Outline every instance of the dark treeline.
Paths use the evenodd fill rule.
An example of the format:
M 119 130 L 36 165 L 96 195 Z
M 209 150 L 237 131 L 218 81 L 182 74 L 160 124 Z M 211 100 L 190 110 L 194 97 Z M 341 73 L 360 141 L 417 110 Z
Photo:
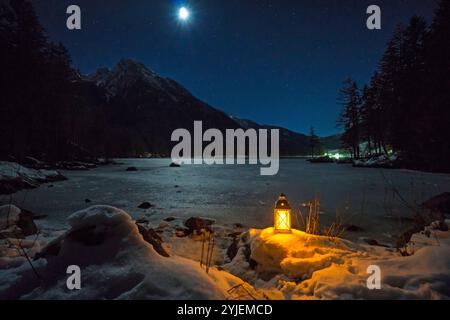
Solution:
M 0 110 L 1 128 L 0 159 L 8 159 L 11 155 L 19 159 L 31 155 L 49 161 L 69 159 L 85 159 L 105 155 L 105 150 L 114 151 L 108 144 L 119 145 L 120 140 L 114 138 L 114 132 L 106 129 L 106 115 L 103 95 L 100 89 L 91 83 L 82 80 L 78 72 L 72 67 L 70 55 L 63 45 L 51 42 L 47 38 L 31 3 L 23 0 L 0 1 L 0 67 L 2 71 L 0 77 L 1 99 Z
M 423 18 L 414 16 L 406 26 L 399 25 L 388 43 L 384 54 L 369 84 L 360 89 L 351 78 L 346 80 L 340 94 L 340 99 L 343 109 L 337 124 L 345 130 L 342 139 L 343 145 L 351 151 L 353 157 L 358 158 L 362 156 L 361 143 L 365 142 L 367 146 L 366 154 L 382 154 L 390 151 L 397 152 L 406 167 L 437 171 L 450 171 L 450 0 L 440 0 L 433 22 L 429 27 Z

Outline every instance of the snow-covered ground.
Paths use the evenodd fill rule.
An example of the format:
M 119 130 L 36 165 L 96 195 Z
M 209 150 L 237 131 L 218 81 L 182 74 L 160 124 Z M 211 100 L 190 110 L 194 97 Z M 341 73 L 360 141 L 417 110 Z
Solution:
M 359 244 L 345 240 L 309 235 L 303 232 L 294 230 L 293 234 L 274 234 L 273 228 L 262 230 L 251 229 L 241 244 L 237 257 L 223 268 L 251 283 L 259 292 L 270 299 L 450 299 L 450 232 L 433 230 L 429 236 L 422 233 L 413 235 L 411 243 L 415 247 L 413 256 L 401 257 L 396 250 Z M 367 285 L 369 266 L 378 266 L 381 271 L 381 290 L 370 290 Z M 250 258 L 256 262 L 255 269 L 249 268 L 245 254 L 246 245 L 250 248 Z
M 38 170 L 27 168 L 16 163 L 12 162 L 0 161 L 0 180 L 5 180 L 9 179 L 22 178 L 39 182 L 45 182 L 52 178 L 56 178 L 60 175 L 58 171 L 54 170 L 46 170 L 44 169 Z
M 3 251 L 0 266 L 0 299 L 236 299 L 450 299 L 450 232 L 437 231 L 431 227 L 423 233 L 414 235 L 411 243 L 414 247 L 414 255 L 403 257 L 392 249 L 370 246 L 339 239 L 310 235 L 295 230 L 290 234 L 274 234 L 272 227 L 263 230 L 251 229 L 242 233 L 238 238 L 237 253 L 231 261 L 224 259 L 220 266 L 213 266 L 207 273 L 194 258 L 200 256 L 200 234 L 194 234 L 180 237 L 177 233 L 180 226 L 177 218 L 161 224 L 156 228 L 165 236 L 163 245 L 170 253 L 170 257 L 162 257 L 142 237 L 135 222 L 125 211 L 108 206 L 94 206 L 71 215 L 68 219 L 69 229 L 57 237 L 39 240 L 22 240 L 25 250 L 31 258 L 37 258 L 32 262 L 35 272 L 23 256 L 7 250 L 4 242 L 0 247 Z M 82 285 L 80 290 L 68 290 L 66 286 L 66 268 L 70 265 L 79 265 L 82 273 Z M 368 265 L 377 265 L 381 270 L 381 290 L 368 290 L 366 283 L 368 277 L 367 270 Z M 223 256 L 227 243 L 224 239 L 225 227 L 215 226 L 218 231 L 217 253 Z M 186 248 L 191 248 L 191 258 L 180 256 L 179 252 L 187 252 Z M 14 248 L 14 241 L 10 241 L 9 246 Z M 47 247 L 43 246 L 45 241 L 50 241 Z M 42 249 L 40 257 L 34 255 Z
M 208 274 L 201 269 L 198 263 L 181 257 L 164 258 L 154 251 L 152 246 L 143 240 L 134 221 L 122 210 L 106 206 L 98 206 L 74 213 L 68 220 L 70 227 L 68 231 L 50 242 L 49 246 L 58 246 L 57 252 L 46 253 L 43 257 L 33 262 L 35 273 L 24 257 L 3 257 L 0 266 L 0 299 L 173 299 L 223 299 L 228 288 L 239 283 L 239 279 L 227 273 L 214 269 Z M 66 270 L 69 265 L 77 265 L 82 269 L 82 290 L 68 290 L 66 286 L 67 275 Z
M 26 189 L 36 188 L 42 183 L 65 180 L 65 177 L 55 170 L 48 170 L 42 169 L 38 170 L 24 167 L 14 162 L 0 161 L 0 194 L 6 194 L 13 193 L 19 190 Z
M 344 238 L 357 241 L 360 237 L 374 238 L 383 243 L 395 243 L 395 237 L 410 219 L 412 213 L 394 191 L 395 187 L 409 204 L 419 204 L 433 196 L 450 190 L 450 175 L 419 172 L 415 171 L 354 168 L 350 165 L 326 164 L 311 164 L 301 159 L 281 159 L 279 175 L 273 177 L 259 176 L 259 166 L 183 166 L 179 168 L 169 168 L 170 159 L 130 159 L 121 161 L 122 165 L 105 166 L 88 171 L 61 171 L 69 180 L 42 186 L 36 189 L 19 192 L 13 195 L 13 203 L 40 215 L 49 215 L 46 219 L 39 221 L 42 226 L 53 229 L 67 228 L 66 219 L 73 212 L 97 204 L 106 204 L 124 209 L 136 219 L 144 217 L 155 224 L 170 216 L 181 217 L 202 216 L 214 219 L 223 226 L 239 222 L 248 227 L 264 229 L 272 224 L 273 205 L 280 193 L 285 193 L 294 209 L 294 215 L 298 217 L 300 205 L 319 193 L 321 198 L 321 225 L 328 225 L 334 221 L 337 215 L 342 216 L 344 224 L 352 224 L 362 228 L 361 232 L 345 232 Z M 146 200 L 155 206 L 145 210 L 136 208 Z M 0 204 L 10 203 L 9 196 L 0 196 Z M 126 168 L 134 165 L 139 171 L 127 173 Z

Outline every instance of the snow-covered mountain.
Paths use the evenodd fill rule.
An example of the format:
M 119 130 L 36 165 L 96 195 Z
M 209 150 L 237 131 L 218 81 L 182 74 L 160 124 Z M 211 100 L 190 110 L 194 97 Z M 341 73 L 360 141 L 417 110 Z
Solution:
M 160 91 L 160 93 L 165 93 L 175 101 L 177 101 L 177 96 L 182 95 L 191 95 L 186 89 L 171 79 L 162 77 L 142 64 L 130 59 L 122 59 L 113 69 L 101 68 L 96 71 L 87 77 L 90 80 L 95 82 L 97 86 L 104 88 L 111 97 L 120 96 L 125 97 L 129 94 L 129 90 L 133 88 L 136 84 L 140 83 L 145 85 L 145 91 Z
M 108 111 L 112 124 L 124 131 L 132 137 L 132 143 L 137 145 L 134 149 L 153 153 L 168 154 L 172 148 L 171 133 L 178 128 L 192 129 L 194 120 L 202 120 L 204 129 L 215 128 L 222 130 L 230 128 L 280 129 L 280 153 L 285 156 L 304 155 L 309 154 L 309 142 L 307 136 L 278 126 L 262 125 L 250 120 L 245 120 L 228 115 L 193 96 L 187 89 L 173 80 L 159 75 L 141 63 L 128 59 L 122 59 L 117 65 L 110 69 L 102 68 L 87 76 L 86 79 L 102 90 L 109 106 Z
M 222 130 L 229 128 L 240 128 L 239 124 L 223 112 L 214 108 L 195 97 L 181 85 L 171 79 L 160 76 L 141 63 L 128 59 L 123 59 L 111 69 L 102 68 L 85 78 L 105 92 L 106 99 L 108 106 L 108 116 L 112 125 L 124 133 L 139 152 L 148 152 L 168 155 L 172 148 L 171 135 L 174 130 L 180 128 L 193 129 L 193 123 L 197 120 L 202 120 L 204 129 L 215 128 Z

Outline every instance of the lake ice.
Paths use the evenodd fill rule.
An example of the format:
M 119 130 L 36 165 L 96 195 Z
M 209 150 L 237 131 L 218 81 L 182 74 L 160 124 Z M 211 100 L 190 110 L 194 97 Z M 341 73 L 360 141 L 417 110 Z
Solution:
M 397 189 L 404 200 L 410 204 L 419 204 L 433 196 L 450 190 L 450 175 L 428 173 L 406 170 L 394 170 L 354 168 L 350 165 L 326 164 L 311 164 L 303 159 L 281 159 L 278 176 L 260 176 L 259 166 L 241 165 L 187 165 L 177 168 L 169 168 L 170 159 L 121 159 L 119 165 L 101 167 L 88 171 L 62 171 L 70 180 L 52 184 L 45 184 L 36 189 L 22 191 L 11 196 L 13 203 L 38 214 L 44 214 L 49 216 L 39 222 L 45 228 L 57 229 L 67 227 L 65 220 L 72 212 L 97 204 L 105 204 L 124 209 L 136 218 L 146 218 L 156 225 L 163 219 L 170 216 L 184 217 L 199 216 L 214 218 L 220 224 L 241 223 L 248 227 L 265 228 L 273 223 L 273 205 L 280 193 L 285 193 L 293 209 L 295 223 L 301 204 L 313 198 L 317 192 L 321 195 L 321 224 L 326 225 L 334 221 L 337 215 L 341 216 L 344 223 L 357 225 L 363 228 L 363 232 L 345 232 L 344 238 L 372 237 L 382 242 L 393 242 L 393 236 L 403 228 L 407 217 L 411 217 L 412 212 L 392 189 Z M 136 207 L 145 200 L 156 206 L 145 211 Z M 137 166 L 138 172 L 127 172 L 126 167 Z M 1 196 L 1 203 L 9 203 L 9 196 Z M 88 204 L 85 199 L 92 200 Z

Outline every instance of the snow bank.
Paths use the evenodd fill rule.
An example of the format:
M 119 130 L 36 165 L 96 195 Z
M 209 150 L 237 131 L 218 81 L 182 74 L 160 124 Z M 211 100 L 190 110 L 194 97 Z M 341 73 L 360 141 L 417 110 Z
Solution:
M 394 153 L 395 154 L 389 155 L 382 155 L 374 156 L 368 159 L 364 160 L 354 160 L 353 163 L 355 167 L 379 168 L 393 168 L 397 167 L 398 155 Z
M 171 218 L 173 229 L 168 222 L 159 227 L 164 240 L 163 247 L 170 253 L 170 257 L 162 257 L 142 237 L 136 224 L 126 212 L 109 206 L 95 206 L 75 213 L 68 218 L 69 230 L 53 240 L 37 255 L 33 263 L 38 276 L 32 270 L 27 260 L 15 251 L 0 252 L 0 287 L 0 299 L 226 299 L 256 298 L 261 299 L 450 299 L 450 231 L 440 231 L 433 225 L 421 233 L 413 235 L 407 251 L 414 254 L 404 258 L 395 249 L 371 246 L 328 237 L 311 235 L 295 230 L 290 234 L 275 234 L 272 228 L 261 230 L 251 229 L 241 234 L 236 248 L 237 254 L 218 268 L 211 268 L 208 275 L 194 259 L 198 259 L 201 242 L 195 234 L 179 237 L 169 230 L 182 227 L 181 221 Z M 66 270 L 69 265 L 78 265 L 81 269 L 81 290 L 68 290 L 66 286 L 67 275 Z M 367 286 L 368 267 L 374 265 L 381 269 L 381 290 L 369 290 Z M 224 228 L 217 236 L 217 253 L 225 254 L 225 247 L 231 240 L 218 239 L 231 231 Z M 35 253 L 35 244 L 29 239 L 21 240 L 24 247 L 29 248 L 31 258 Z
M 53 170 L 47 170 L 43 169 L 41 170 L 26 168 L 14 162 L 0 161 L 0 194 L 8 194 L 16 192 L 22 189 L 34 188 L 39 186 L 39 184 L 49 182 L 65 180 L 66 178 L 57 171 Z
M 261 275 L 275 273 L 275 274 L 282 273 L 294 278 L 302 279 L 309 278 L 313 272 L 329 267 L 334 263 L 338 263 L 356 251 L 351 249 L 352 243 L 338 239 L 332 243 L 331 238 L 310 235 L 298 230 L 293 230 L 291 234 L 275 234 L 273 228 L 269 228 L 261 231 L 254 229 L 250 230 L 251 258 L 257 263 L 257 270 Z
M 0 161 L 0 180 L 9 179 L 22 178 L 34 180 L 40 182 L 45 182 L 52 178 L 56 178 L 61 175 L 57 170 L 44 170 L 46 169 L 39 170 L 27 168 L 20 165 L 14 162 Z
M 33 263 L 42 280 L 42 286 L 28 264 L 24 263 L 15 268 L 0 270 L 0 299 L 156 299 L 226 299 L 228 289 L 243 282 L 241 280 L 225 272 L 212 269 L 208 275 L 197 262 L 179 257 L 165 258 L 156 253 L 151 245 L 144 241 L 131 217 L 122 210 L 106 206 L 96 206 L 75 213 L 69 217 L 70 230 L 50 243 L 42 253 L 42 257 Z M 66 288 L 66 268 L 70 265 L 78 265 L 82 271 L 82 289 L 70 291 Z
M 413 235 L 412 243 L 415 247 L 415 254 L 408 257 L 402 257 L 392 249 L 357 244 L 338 239 L 334 240 L 326 237 L 309 235 L 295 229 L 292 234 L 274 234 L 273 228 L 262 230 L 252 229 L 242 237 L 238 254 L 224 269 L 246 280 L 265 296 L 274 299 L 446 299 L 450 297 L 450 232 L 433 231 L 434 236 L 427 233 Z M 372 265 L 380 266 L 382 275 L 382 290 L 368 290 L 367 285 L 368 274 L 366 269 Z

